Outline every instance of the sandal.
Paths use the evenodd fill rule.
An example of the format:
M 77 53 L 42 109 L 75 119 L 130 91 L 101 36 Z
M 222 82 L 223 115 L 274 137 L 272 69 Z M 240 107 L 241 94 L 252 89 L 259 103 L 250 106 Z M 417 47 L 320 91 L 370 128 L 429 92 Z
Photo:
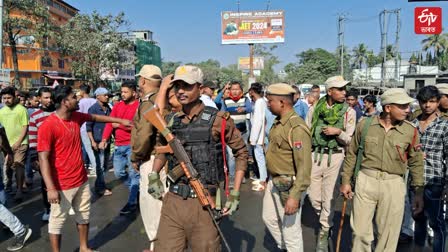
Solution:
M 260 192 L 265 190 L 265 186 L 261 184 L 257 184 L 253 186 L 252 189 L 254 191 L 258 191 Z
M 112 191 L 108 189 L 106 189 L 103 194 L 103 196 L 108 196 L 112 195 Z
M 258 179 L 252 181 L 252 185 L 255 185 L 253 186 L 260 184 L 261 181 Z

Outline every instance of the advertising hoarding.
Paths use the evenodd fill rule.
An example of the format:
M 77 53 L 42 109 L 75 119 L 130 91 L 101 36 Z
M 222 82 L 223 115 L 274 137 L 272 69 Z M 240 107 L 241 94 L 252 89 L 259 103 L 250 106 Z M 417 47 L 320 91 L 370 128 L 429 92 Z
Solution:
M 248 57 L 239 57 L 238 62 L 238 69 L 241 70 L 249 70 L 250 68 L 250 58 Z M 260 70 L 264 69 L 264 58 L 262 57 L 254 57 L 253 60 L 253 69 L 256 70 Z
M 239 12 L 225 11 L 221 13 L 221 26 L 222 44 L 242 44 L 265 43 L 283 43 L 285 39 L 284 33 L 285 29 L 284 10 L 273 10 L 271 11 L 249 11 Z

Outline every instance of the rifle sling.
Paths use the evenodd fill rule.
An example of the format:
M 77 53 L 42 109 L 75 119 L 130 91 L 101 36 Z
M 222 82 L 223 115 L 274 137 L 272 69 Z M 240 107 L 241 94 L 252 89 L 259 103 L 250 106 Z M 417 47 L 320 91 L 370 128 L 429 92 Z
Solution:
M 367 117 L 363 128 L 362 127 L 361 139 L 358 147 L 356 160 L 354 174 L 354 180 L 357 177 L 359 172 L 362 160 L 365 147 L 365 139 L 369 128 L 373 119 L 373 116 L 369 117 Z

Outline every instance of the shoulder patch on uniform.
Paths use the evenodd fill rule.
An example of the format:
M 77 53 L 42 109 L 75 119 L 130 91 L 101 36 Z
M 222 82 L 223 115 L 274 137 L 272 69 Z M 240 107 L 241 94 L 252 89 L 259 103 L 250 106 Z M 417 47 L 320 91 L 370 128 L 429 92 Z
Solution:
M 293 147 L 298 150 L 302 149 L 302 141 L 297 141 L 293 142 Z

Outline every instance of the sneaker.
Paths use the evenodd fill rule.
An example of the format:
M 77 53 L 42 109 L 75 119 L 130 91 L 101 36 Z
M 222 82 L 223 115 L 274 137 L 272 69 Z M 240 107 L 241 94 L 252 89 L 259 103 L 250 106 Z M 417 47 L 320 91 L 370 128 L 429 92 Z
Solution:
M 260 183 L 261 181 L 259 179 L 255 179 L 250 183 L 253 185 L 261 184 Z
M 41 218 L 42 221 L 47 222 L 49 221 L 50 213 L 50 209 L 45 209 L 43 214 Z
M 88 177 L 96 177 L 97 175 L 96 176 L 96 171 L 92 170 L 89 170 L 88 175 Z
M 263 191 L 265 190 L 265 186 L 264 185 L 260 183 L 261 184 L 257 184 L 253 186 L 252 185 L 252 190 L 255 191 L 260 191 L 258 192 Z
M 15 197 L 14 198 L 15 201 L 22 201 L 23 199 L 23 194 L 21 190 L 18 190 L 16 193 Z
M 12 239 L 11 243 L 7 248 L 8 251 L 17 251 L 23 248 L 25 243 L 30 237 L 32 233 L 32 230 L 27 226 L 25 226 L 25 233 L 20 236 L 16 236 Z
M 134 205 L 128 204 L 127 204 L 120 210 L 120 214 L 122 215 L 126 215 L 136 211 L 137 209 L 137 204 L 132 204 Z
M 8 183 L 5 188 L 5 192 L 9 193 L 12 192 L 12 184 L 10 184 Z

